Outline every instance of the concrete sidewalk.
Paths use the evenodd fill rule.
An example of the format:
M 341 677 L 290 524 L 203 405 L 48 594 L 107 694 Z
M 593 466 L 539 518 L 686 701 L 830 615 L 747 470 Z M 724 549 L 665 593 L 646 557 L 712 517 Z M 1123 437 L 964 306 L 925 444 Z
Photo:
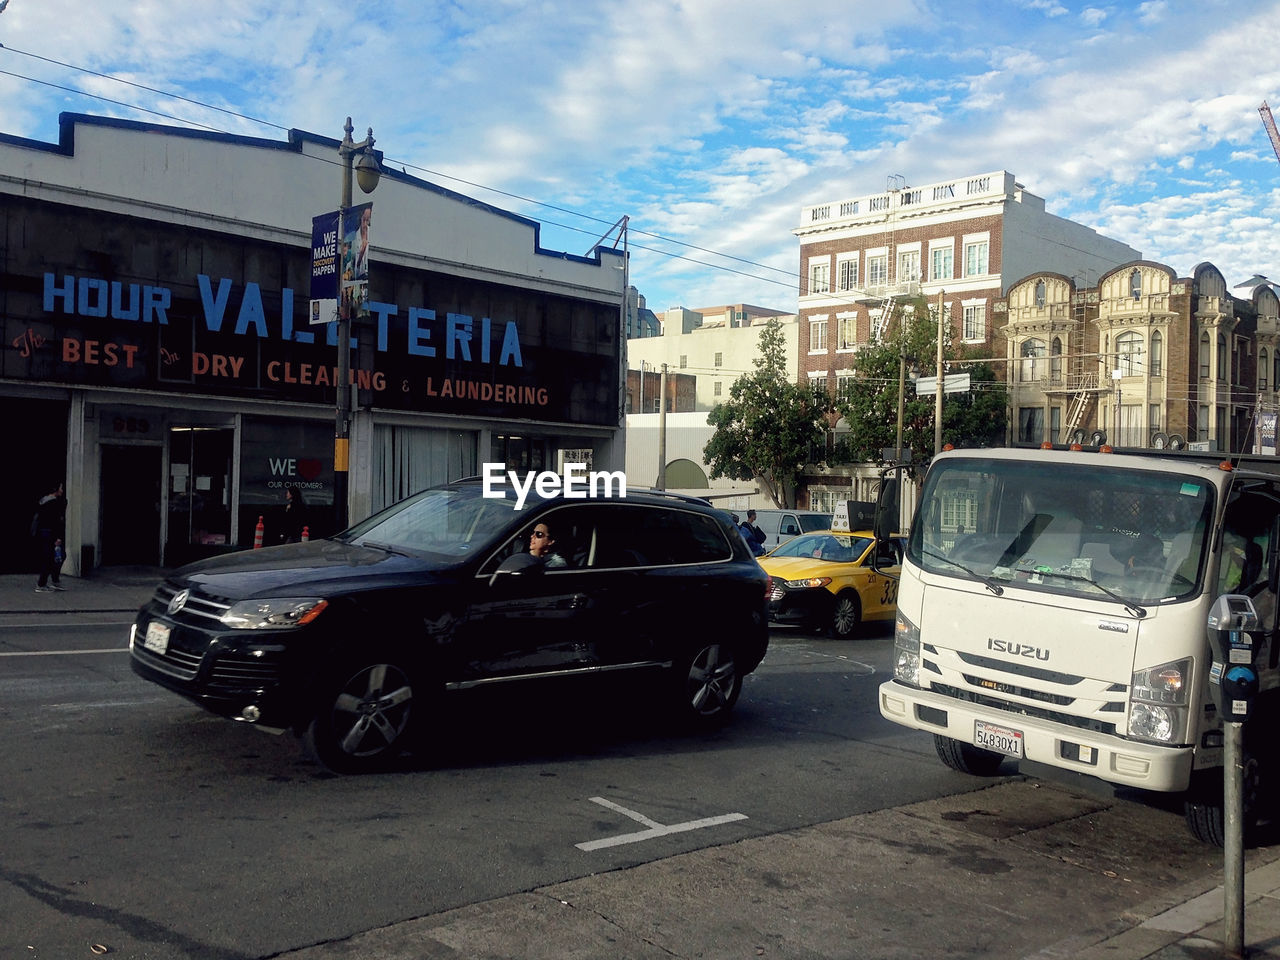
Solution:
M 124 566 L 99 568 L 92 576 L 85 578 L 63 575 L 60 580 L 63 591 L 36 592 L 36 574 L 0 574 L 0 613 L 25 613 L 42 612 L 59 613 L 136 611 L 151 595 L 167 571 L 157 567 Z
M 946 807 L 953 799 L 915 804 L 706 849 L 483 902 L 279 955 L 276 960 L 339 960 L 374 957 L 384 960 L 430 960 L 456 957 L 641 960 L 688 957 L 894 958 L 929 954 L 912 943 L 933 925 L 954 923 L 954 936 L 937 935 L 935 955 L 952 957 L 1015 956 L 1047 960 L 1199 960 L 1225 957 L 1221 870 L 1183 889 L 1165 890 L 1146 877 L 1144 888 L 1161 892 L 1136 905 L 1087 892 L 1087 877 L 1116 876 L 1114 871 L 1052 855 L 1054 849 L 1015 831 L 997 835 L 993 827 L 961 825 Z M 101 568 L 88 578 L 64 577 L 62 592 L 36 593 L 34 575 L 0 575 L 0 614 L 132 613 L 150 596 L 166 572 L 158 568 Z M 1245 957 L 1280 959 L 1280 846 L 1248 851 L 1245 890 Z M 960 800 L 992 808 L 991 821 L 1010 822 L 1036 782 L 1009 782 Z M 1097 845 L 1078 855 L 1122 859 L 1101 837 L 1127 837 L 1124 801 L 1088 817 Z M 980 862 L 955 854 L 977 838 L 992 857 L 1006 857 L 1013 865 L 1006 876 L 983 875 Z M 1031 889 L 1045 923 L 1027 922 L 1027 906 L 1010 912 L 998 907 L 1002 897 L 1022 904 Z M 1076 933 L 1067 936 L 1063 917 L 1074 915 Z

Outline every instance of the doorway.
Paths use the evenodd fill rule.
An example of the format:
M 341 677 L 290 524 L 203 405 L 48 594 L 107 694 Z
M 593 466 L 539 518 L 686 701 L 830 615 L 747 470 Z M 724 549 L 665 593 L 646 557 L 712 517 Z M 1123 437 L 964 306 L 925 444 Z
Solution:
M 235 430 L 230 428 L 197 426 L 174 426 L 169 429 L 169 476 L 167 542 L 165 552 L 165 564 L 174 566 L 233 549 L 231 533 L 231 485 Z
M 101 446 L 101 493 L 100 498 L 101 536 L 99 565 L 140 565 L 155 566 L 160 564 L 160 546 L 162 447 L 150 445 L 105 445 Z

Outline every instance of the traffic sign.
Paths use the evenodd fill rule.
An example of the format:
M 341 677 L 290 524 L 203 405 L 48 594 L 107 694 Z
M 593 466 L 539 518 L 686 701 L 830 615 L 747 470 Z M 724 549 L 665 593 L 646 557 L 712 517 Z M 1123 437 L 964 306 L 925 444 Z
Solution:
M 949 374 L 945 376 L 943 389 L 944 393 L 970 392 L 971 375 L 967 373 L 961 374 Z M 936 395 L 937 387 L 937 376 L 921 376 L 914 382 L 917 396 Z

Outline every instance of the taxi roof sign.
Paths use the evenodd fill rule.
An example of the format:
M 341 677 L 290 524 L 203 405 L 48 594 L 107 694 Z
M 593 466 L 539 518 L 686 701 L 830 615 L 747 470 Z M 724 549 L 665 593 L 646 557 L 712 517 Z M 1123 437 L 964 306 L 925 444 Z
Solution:
M 833 517 L 831 530 L 835 531 L 849 533 L 850 531 L 849 504 L 848 500 L 841 500 L 836 503 Z

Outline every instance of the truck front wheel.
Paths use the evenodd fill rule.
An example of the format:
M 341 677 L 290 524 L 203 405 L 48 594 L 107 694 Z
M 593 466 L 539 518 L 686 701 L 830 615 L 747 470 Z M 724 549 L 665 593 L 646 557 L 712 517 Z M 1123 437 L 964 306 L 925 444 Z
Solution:
M 986 777 L 996 775 L 1005 758 L 1002 754 L 994 753 L 954 739 L 935 734 L 934 738 L 936 751 L 942 762 L 952 769 L 967 774 Z

